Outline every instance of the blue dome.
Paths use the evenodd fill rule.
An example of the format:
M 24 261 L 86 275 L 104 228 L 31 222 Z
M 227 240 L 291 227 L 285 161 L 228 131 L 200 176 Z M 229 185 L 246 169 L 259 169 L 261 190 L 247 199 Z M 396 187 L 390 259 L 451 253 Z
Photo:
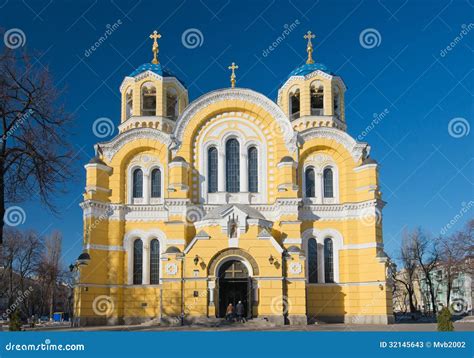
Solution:
M 184 82 L 181 80 L 169 70 L 162 67 L 161 63 L 158 64 L 146 63 L 140 66 L 132 72 L 129 76 L 130 77 L 134 77 L 143 72 L 147 71 L 151 71 L 163 77 L 173 77 L 177 79 L 183 86 L 185 86 Z
M 305 64 L 299 67 L 292 71 L 288 77 L 289 78 L 293 76 L 304 76 L 317 70 L 320 70 L 324 72 L 329 73 L 329 71 L 327 67 L 323 64 L 319 63 L 315 63 L 311 64 Z

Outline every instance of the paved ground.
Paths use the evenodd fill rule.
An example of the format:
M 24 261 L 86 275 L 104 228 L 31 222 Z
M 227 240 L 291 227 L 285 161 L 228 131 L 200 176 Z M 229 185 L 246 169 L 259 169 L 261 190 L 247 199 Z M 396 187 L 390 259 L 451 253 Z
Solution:
M 235 323 L 218 327 L 200 326 L 167 327 L 157 326 L 136 325 L 132 326 L 106 326 L 75 328 L 56 327 L 46 328 L 36 328 L 35 331 L 124 331 L 389 331 L 436 331 L 437 327 L 435 323 L 398 323 L 390 325 L 357 325 L 335 324 L 325 324 L 293 326 L 275 326 L 250 323 Z M 454 322 L 455 331 L 474 331 L 474 322 Z

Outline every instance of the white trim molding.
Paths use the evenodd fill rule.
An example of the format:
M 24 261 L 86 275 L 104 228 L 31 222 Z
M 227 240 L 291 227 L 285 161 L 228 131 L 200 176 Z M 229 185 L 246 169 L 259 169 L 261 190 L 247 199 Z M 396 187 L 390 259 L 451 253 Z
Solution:
M 280 132 L 283 136 L 288 150 L 292 153 L 296 151 L 296 135 L 288 118 L 277 104 L 262 94 L 249 89 L 235 88 L 227 88 L 225 89 L 215 90 L 200 97 L 188 105 L 185 110 L 178 119 L 174 131 L 175 143 L 174 150 L 180 149 L 184 135 L 189 123 L 197 113 L 210 105 L 222 101 L 244 101 L 259 106 L 268 112 L 278 124 Z

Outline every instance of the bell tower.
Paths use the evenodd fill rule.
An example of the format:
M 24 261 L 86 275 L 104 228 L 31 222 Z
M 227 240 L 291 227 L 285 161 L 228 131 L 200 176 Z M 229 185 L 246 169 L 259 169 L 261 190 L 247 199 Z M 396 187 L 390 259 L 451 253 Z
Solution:
M 183 81 L 182 81 L 167 69 L 163 67 L 158 58 L 159 49 L 158 40 L 163 36 L 155 30 L 149 37 L 153 40 L 152 49 L 153 57 L 150 63 L 145 63 L 140 66 L 124 79 L 120 88 L 122 104 L 121 124 L 118 131 L 123 132 L 132 129 L 145 127 L 158 129 L 169 134 L 173 130 L 176 120 L 188 104 L 188 93 Z
M 318 127 L 333 127 L 346 131 L 346 126 L 344 108 L 344 96 L 346 88 L 344 83 L 340 77 L 329 71 L 325 65 L 320 63 L 315 63 L 313 56 L 314 49 L 312 41 L 316 36 L 309 30 L 304 36 L 307 41 L 307 59 L 305 64 L 292 71 L 278 93 L 278 104 L 289 118 L 295 130 L 302 131 L 309 128 Z

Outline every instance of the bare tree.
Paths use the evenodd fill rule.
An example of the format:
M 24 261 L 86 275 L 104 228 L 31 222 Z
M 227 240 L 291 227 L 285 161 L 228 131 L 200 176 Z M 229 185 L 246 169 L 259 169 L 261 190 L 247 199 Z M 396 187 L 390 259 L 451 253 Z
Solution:
M 66 129 L 71 121 L 71 116 L 66 113 L 63 107 L 57 105 L 61 94 L 52 83 L 49 70 L 34 64 L 28 55 L 7 49 L 0 55 L 0 194 L 0 218 L 4 217 L 7 203 L 17 203 L 37 196 L 49 208 L 54 210 L 54 204 L 51 199 L 52 195 L 61 189 L 61 184 L 71 177 L 67 165 L 72 157 L 70 147 L 67 141 Z M 4 221 L 0 219 L 0 266 L 2 266 L 2 250 Z
M 415 283 L 417 279 L 417 263 L 413 254 L 413 245 L 410 233 L 404 230 L 403 236 L 400 257 L 403 266 L 402 270 L 398 272 L 394 271 L 393 276 L 394 281 L 399 283 L 405 288 L 409 304 L 409 309 L 411 313 L 415 313 L 417 311 L 415 303 Z
M 428 287 L 430 299 L 434 315 L 436 315 L 437 310 L 436 301 L 435 285 L 433 276 L 433 272 L 438 268 L 439 262 L 439 255 L 435 241 L 430 239 L 419 227 L 410 234 L 411 240 L 411 247 L 413 251 L 413 257 L 421 270 L 426 281 Z
M 473 256 L 473 246 L 474 220 L 470 220 L 466 225 L 464 229 L 447 237 L 438 238 L 440 254 L 440 263 L 444 270 L 447 289 L 446 302 L 446 306 L 449 307 L 451 303 L 451 293 L 454 281 L 462 272 L 472 273 L 473 269 L 468 260 Z
M 39 267 L 39 274 L 44 286 L 49 308 L 49 316 L 52 317 L 54 308 L 55 291 L 62 273 L 60 260 L 62 244 L 62 235 L 56 231 L 51 234 L 50 236 L 45 239 L 45 249 Z

